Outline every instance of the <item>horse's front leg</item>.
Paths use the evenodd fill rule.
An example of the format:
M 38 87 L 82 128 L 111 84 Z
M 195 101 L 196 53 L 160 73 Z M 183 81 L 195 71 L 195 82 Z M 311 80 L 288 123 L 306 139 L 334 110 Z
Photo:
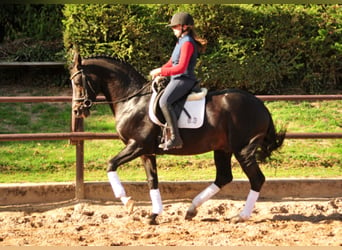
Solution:
M 130 140 L 122 151 L 109 161 L 107 172 L 108 177 L 115 196 L 115 197 L 120 199 L 123 203 L 127 209 L 130 214 L 133 210 L 134 202 L 131 198 L 127 196 L 124 188 L 117 174 L 117 168 L 121 165 L 134 159 L 138 157 L 142 154 L 142 148 L 137 144 L 135 140 Z
M 158 186 L 158 179 L 156 163 L 156 159 L 155 155 L 142 155 L 141 158 L 144 165 L 145 170 L 150 191 L 150 196 L 152 203 L 152 210 L 151 215 L 149 219 L 149 224 L 152 225 L 156 225 L 158 224 L 156 219 L 158 215 L 162 213 L 163 209 L 162 201 L 160 193 Z

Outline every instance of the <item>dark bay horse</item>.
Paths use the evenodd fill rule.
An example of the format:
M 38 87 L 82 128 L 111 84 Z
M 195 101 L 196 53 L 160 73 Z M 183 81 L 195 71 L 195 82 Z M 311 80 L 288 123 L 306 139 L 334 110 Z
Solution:
M 199 129 L 180 129 L 180 133 L 184 143 L 182 148 L 165 151 L 159 148 L 161 128 L 150 121 L 148 113 L 149 102 L 151 97 L 151 84 L 129 64 L 109 57 L 96 57 L 83 59 L 76 53 L 71 71 L 70 72 L 73 89 L 73 111 L 75 115 L 85 117 L 91 114 L 89 110 L 99 93 L 103 94 L 113 113 L 115 118 L 117 132 L 126 146 L 123 150 L 110 160 L 107 172 L 115 197 L 119 198 L 128 209 L 132 211 L 134 202 L 126 193 L 116 172 L 119 166 L 136 158 L 141 157 L 146 172 L 152 205 L 150 224 L 157 224 L 156 218 L 162 211 L 162 202 L 158 186 L 156 155 L 166 154 L 181 155 L 191 155 L 214 151 L 214 160 L 216 168 L 216 177 L 214 182 L 194 198 L 186 214 L 186 219 L 191 219 L 196 215 L 198 207 L 213 196 L 224 186 L 232 181 L 231 160 L 232 155 L 235 156 L 250 181 L 250 190 L 244 208 L 238 216 L 239 220 L 245 220 L 249 218 L 260 191 L 265 181 L 265 177 L 259 167 L 257 160 L 264 160 L 275 150 L 281 146 L 285 137 L 285 131 L 276 132 L 271 115 L 261 100 L 250 94 L 243 91 L 230 89 L 207 93 L 206 100 L 204 123 Z

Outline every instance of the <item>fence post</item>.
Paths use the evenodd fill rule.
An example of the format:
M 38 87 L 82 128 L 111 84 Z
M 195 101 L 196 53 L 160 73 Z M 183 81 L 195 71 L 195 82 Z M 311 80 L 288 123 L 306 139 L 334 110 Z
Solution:
M 83 199 L 85 198 L 84 185 L 84 140 L 71 140 L 70 143 L 74 145 L 76 145 L 76 177 L 75 194 L 75 198 L 78 199 Z M 83 118 L 76 118 L 74 114 L 74 112 L 72 112 L 72 122 L 71 126 L 72 132 L 84 132 L 84 123 Z

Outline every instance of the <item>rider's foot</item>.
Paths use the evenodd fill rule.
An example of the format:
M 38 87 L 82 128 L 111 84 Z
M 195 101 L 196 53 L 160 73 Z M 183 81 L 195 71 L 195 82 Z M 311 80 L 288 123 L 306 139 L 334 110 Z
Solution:
M 183 144 L 183 142 L 181 138 L 179 137 L 175 137 L 170 140 L 166 141 L 165 143 L 159 144 L 159 148 L 161 148 L 165 150 L 173 149 L 177 149 L 182 148 Z

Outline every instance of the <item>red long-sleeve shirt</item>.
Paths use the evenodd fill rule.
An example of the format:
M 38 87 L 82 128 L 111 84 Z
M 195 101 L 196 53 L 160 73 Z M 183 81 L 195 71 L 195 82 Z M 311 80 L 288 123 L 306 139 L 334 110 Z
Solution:
M 173 66 L 172 61 L 171 57 L 170 60 L 165 64 L 161 67 L 161 75 L 164 76 L 169 76 L 181 74 L 185 72 L 188 66 L 191 57 L 194 51 L 194 47 L 192 43 L 190 42 L 185 42 L 181 48 L 180 59 L 179 57 L 179 62 L 178 64 Z

